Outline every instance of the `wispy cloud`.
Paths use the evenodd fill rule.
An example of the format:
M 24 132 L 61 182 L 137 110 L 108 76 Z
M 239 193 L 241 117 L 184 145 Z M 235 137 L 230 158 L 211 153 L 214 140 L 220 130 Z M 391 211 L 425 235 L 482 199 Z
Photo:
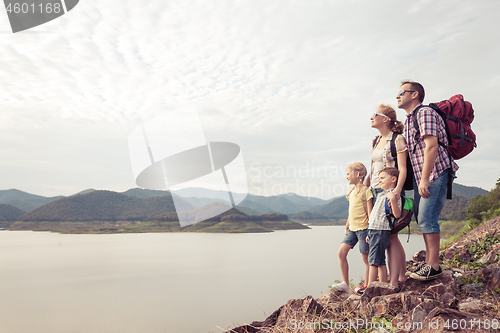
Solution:
M 142 122 L 172 108 L 188 104 L 197 105 L 208 139 L 239 143 L 247 163 L 260 162 L 269 165 L 302 165 L 308 161 L 321 165 L 334 163 L 343 168 L 354 160 L 368 161 L 370 140 L 377 133 L 369 127 L 369 117 L 378 103 L 394 103 L 400 79 L 410 78 L 422 82 L 426 88 L 428 102 L 441 100 L 461 92 L 477 109 L 477 118 L 474 124 L 479 139 L 477 151 L 461 163 L 458 182 L 489 188 L 499 176 L 500 159 L 493 152 L 500 140 L 495 130 L 500 124 L 493 95 L 500 88 L 499 53 L 499 23 L 495 16 L 500 7 L 496 2 L 415 1 L 410 4 L 399 1 L 317 1 L 307 2 L 222 1 L 214 2 L 192 1 L 104 1 L 87 0 L 63 17 L 24 33 L 1 35 L 0 100 L 0 144 L 2 180 L 0 188 L 17 188 L 45 195 L 68 194 L 89 187 L 123 190 L 134 186 L 126 145 L 128 134 Z M 7 15 L 0 17 L 0 30 L 8 31 Z

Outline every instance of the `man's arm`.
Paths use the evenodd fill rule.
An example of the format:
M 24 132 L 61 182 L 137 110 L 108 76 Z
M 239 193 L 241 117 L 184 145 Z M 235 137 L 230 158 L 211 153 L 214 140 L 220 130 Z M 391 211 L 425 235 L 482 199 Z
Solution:
M 428 188 L 430 181 L 430 176 L 435 163 L 438 152 L 439 146 L 437 137 L 432 135 L 424 135 L 423 138 L 425 145 L 424 156 L 424 160 L 421 179 L 418 188 L 419 193 L 422 197 L 426 198 L 430 196 Z

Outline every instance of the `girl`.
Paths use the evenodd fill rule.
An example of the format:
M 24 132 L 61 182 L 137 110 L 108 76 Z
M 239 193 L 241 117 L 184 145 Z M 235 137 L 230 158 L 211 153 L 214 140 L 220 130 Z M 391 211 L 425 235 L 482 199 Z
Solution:
M 373 193 L 374 201 L 382 190 L 379 183 L 378 172 L 386 167 L 396 167 L 396 161 L 393 157 L 391 151 L 391 141 L 395 135 L 395 146 L 397 154 L 397 167 L 399 171 L 399 175 L 396 188 L 392 191 L 398 201 L 405 182 L 407 171 L 406 165 L 407 157 L 407 147 L 405 139 L 401 134 L 404 130 L 404 126 L 401 122 L 397 120 L 396 112 L 391 106 L 382 104 L 377 107 L 375 112 L 370 119 L 372 128 L 376 128 L 380 134 L 372 141 L 371 164 L 371 169 L 370 176 L 365 180 L 365 185 L 371 187 Z M 390 281 L 394 281 L 398 280 L 402 282 L 406 280 L 406 259 L 404 250 L 396 232 L 391 237 L 390 245 L 387 249 L 387 260 L 390 273 Z
M 359 249 L 362 255 L 363 260 L 365 264 L 365 281 L 368 281 L 369 266 L 368 261 L 368 255 L 369 249 L 366 240 L 369 216 L 373 207 L 372 202 L 373 195 L 369 188 L 362 184 L 367 174 L 365 166 L 362 163 L 356 162 L 347 167 L 346 174 L 349 185 L 355 185 L 346 196 L 349 201 L 349 213 L 345 228 L 345 237 L 342 242 L 338 252 L 340 268 L 342 278 L 342 282 L 337 284 L 332 285 L 332 289 L 347 291 L 349 290 L 349 270 L 347 258 L 348 252 L 359 242 Z

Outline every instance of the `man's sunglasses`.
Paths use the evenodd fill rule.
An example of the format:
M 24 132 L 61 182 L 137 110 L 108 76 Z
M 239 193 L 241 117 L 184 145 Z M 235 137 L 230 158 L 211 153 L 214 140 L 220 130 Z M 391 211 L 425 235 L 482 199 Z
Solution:
M 417 91 L 409 90 L 402 90 L 404 91 L 400 91 L 398 94 L 398 96 L 402 96 L 407 92 L 415 92 Z

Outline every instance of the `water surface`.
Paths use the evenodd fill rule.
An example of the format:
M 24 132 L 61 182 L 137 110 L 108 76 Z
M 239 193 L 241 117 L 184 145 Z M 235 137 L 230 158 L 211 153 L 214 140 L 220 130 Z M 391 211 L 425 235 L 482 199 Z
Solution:
M 225 329 L 257 320 L 262 320 L 291 298 L 301 298 L 309 295 L 320 297 L 336 279 L 340 279 L 337 254 L 338 247 L 343 237 L 343 226 L 314 227 L 310 230 L 292 230 L 261 234 L 151 233 L 143 234 L 67 235 L 44 232 L 0 231 L 0 320 L 2 332 L 39 333 L 137 332 L 162 333 L 221 332 Z M 364 271 L 359 252 L 356 247 L 349 255 L 351 279 L 359 282 Z M 423 247 L 422 236 L 411 235 L 410 243 L 406 243 L 407 235 L 400 235 L 408 257 Z

